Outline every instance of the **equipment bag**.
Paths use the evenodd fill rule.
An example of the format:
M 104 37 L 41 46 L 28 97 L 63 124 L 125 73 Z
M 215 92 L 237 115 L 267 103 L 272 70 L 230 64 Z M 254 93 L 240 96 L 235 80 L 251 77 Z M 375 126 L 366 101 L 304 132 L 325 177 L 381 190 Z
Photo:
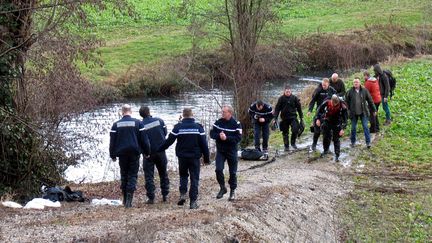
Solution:
M 245 149 L 241 151 L 241 158 L 244 160 L 259 160 L 263 157 L 264 153 L 257 149 Z

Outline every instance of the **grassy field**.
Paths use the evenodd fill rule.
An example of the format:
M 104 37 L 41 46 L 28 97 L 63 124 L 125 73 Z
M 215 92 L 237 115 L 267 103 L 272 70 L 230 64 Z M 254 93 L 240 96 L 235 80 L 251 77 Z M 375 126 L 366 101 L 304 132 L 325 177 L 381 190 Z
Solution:
M 392 125 L 383 129 L 383 136 L 375 143 L 370 151 L 362 151 L 357 159 L 357 163 L 366 165 L 361 173 L 354 173 L 355 189 L 351 194 L 347 201 L 341 202 L 344 207 L 342 216 L 346 225 L 347 240 L 365 242 L 430 242 L 432 238 L 432 134 L 430 127 L 432 116 L 432 57 L 427 57 L 390 67 L 398 81 L 395 98 L 390 103 L 393 119 Z M 384 120 L 384 115 L 381 110 L 380 120 Z
M 190 11 L 204 12 L 209 9 L 215 8 L 222 1 L 210 0 L 197 1 L 196 7 L 192 10 L 182 5 L 183 1 L 179 0 L 162 0 L 158 1 L 152 0 L 134 0 L 130 2 L 135 6 L 136 14 L 135 18 L 122 16 L 114 11 L 108 11 L 100 13 L 89 11 L 95 28 L 94 33 L 101 38 L 106 41 L 106 46 L 99 49 L 101 59 L 105 63 L 104 67 L 90 68 L 82 67 L 83 73 L 92 80 L 99 81 L 116 79 L 128 70 L 137 66 L 150 65 L 187 52 L 191 47 L 191 38 L 187 30 L 187 26 L 190 21 Z M 406 0 L 390 1 L 359 1 L 351 0 L 335 1 L 314 0 L 310 1 L 282 1 L 275 11 L 282 21 L 272 26 L 289 36 L 300 36 L 318 32 L 322 33 L 331 32 L 339 33 L 350 30 L 362 28 L 366 25 L 375 24 L 385 24 L 389 22 L 406 25 L 418 25 L 432 22 L 427 16 L 432 13 L 432 7 L 430 1 L 422 0 L 410 1 Z M 214 49 L 221 42 L 212 35 L 202 40 L 202 46 L 209 50 Z

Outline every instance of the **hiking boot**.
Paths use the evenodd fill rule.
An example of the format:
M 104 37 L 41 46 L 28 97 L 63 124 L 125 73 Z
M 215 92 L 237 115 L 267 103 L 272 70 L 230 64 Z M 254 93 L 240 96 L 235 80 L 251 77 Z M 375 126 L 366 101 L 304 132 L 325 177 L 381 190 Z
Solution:
M 335 162 L 339 162 L 339 154 L 336 154 L 335 157 Z
M 370 146 L 372 145 L 368 144 L 366 145 L 367 149 L 370 149 L 372 147 Z
M 289 151 L 289 146 L 285 146 L 284 151 L 287 152 Z
M 234 201 L 236 199 L 236 195 L 235 190 L 231 190 L 230 193 L 230 197 L 229 195 L 228 201 Z
M 293 149 L 297 150 L 299 148 L 295 145 L 297 144 L 292 144 L 294 145 L 291 145 Z
M 329 154 L 329 151 L 323 151 L 320 156 L 321 158 L 324 157 Z
M 199 208 L 199 204 L 198 206 L 196 199 L 194 202 L 193 200 L 190 204 L 190 209 L 198 209 Z
M 350 146 L 352 148 L 356 147 L 355 146 L 355 143 L 351 143 Z
M 311 147 L 311 151 L 315 152 L 316 150 L 316 144 L 312 144 Z
M 223 196 L 223 195 L 227 193 L 227 191 L 226 187 L 221 187 L 219 192 L 218 193 L 216 197 L 217 199 L 221 199 Z
M 155 203 L 154 200 L 155 199 L 146 199 L 148 200 L 144 203 L 150 205 Z
M 163 200 L 162 198 L 163 202 L 167 202 L 168 198 L 167 200 L 168 196 L 167 195 L 163 195 Z
M 181 194 L 178 203 L 177 201 L 177 205 L 181 206 L 184 205 L 184 204 L 186 200 L 186 194 Z
M 126 199 L 125 208 L 130 208 L 132 207 L 133 193 L 134 192 L 127 192 L 126 195 Z
M 384 126 L 387 126 L 391 124 L 391 120 L 389 119 L 387 119 L 384 124 Z

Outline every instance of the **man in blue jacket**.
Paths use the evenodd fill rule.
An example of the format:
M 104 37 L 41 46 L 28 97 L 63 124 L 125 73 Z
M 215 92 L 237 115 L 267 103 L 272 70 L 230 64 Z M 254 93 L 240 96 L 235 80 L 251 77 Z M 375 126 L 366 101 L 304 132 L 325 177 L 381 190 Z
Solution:
M 165 151 L 157 152 L 157 149 L 165 142 L 165 138 L 167 134 L 167 130 L 164 122 L 162 119 L 150 116 L 150 108 L 146 106 L 142 106 L 139 111 L 141 117 L 143 117 L 143 124 L 150 141 L 151 152 L 150 157 L 144 158 L 143 162 L 143 166 L 145 181 L 145 186 L 147 193 L 148 201 L 145 203 L 150 204 L 154 204 L 155 194 L 154 174 L 155 166 L 157 168 L 160 180 L 160 184 L 163 202 L 167 202 L 167 197 L 169 193 L 169 181 L 167 169 L 167 159 Z
M 255 148 L 261 151 L 260 144 L 261 132 L 262 134 L 263 141 L 262 145 L 263 151 L 265 155 L 268 155 L 268 151 L 269 129 L 269 124 L 273 118 L 273 110 L 271 105 L 267 104 L 260 100 L 258 100 L 251 105 L 248 111 L 254 125 L 254 142 Z
M 236 121 L 233 117 L 234 110 L 231 106 L 226 105 L 222 107 L 222 118 L 221 118 L 215 122 L 210 133 L 211 138 L 216 140 L 216 146 L 217 150 L 216 157 L 216 177 L 220 186 L 220 190 L 215 198 L 220 199 L 228 192 L 225 186 L 224 175 L 223 173 L 225 160 L 227 160 L 229 169 L 229 178 L 228 182 L 230 186 L 230 193 L 229 200 L 231 201 L 235 200 L 236 196 L 235 191 L 237 187 L 237 169 L 238 165 L 237 152 L 237 146 L 241 139 L 242 130 L 240 122 Z
M 189 192 L 190 204 L 190 209 L 195 209 L 199 207 L 197 203 L 199 183 L 200 165 L 200 158 L 203 154 L 204 163 L 209 164 L 210 163 L 208 146 L 205 132 L 201 124 L 195 122 L 191 108 L 184 108 L 183 113 L 183 118 L 179 123 L 175 125 L 173 129 L 170 133 L 167 140 L 162 144 L 158 151 L 162 151 L 165 150 L 177 140 L 176 149 L 176 153 L 179 162 L 180 184 L 180 198 L 177 204 L 182 205 L 186 202 L 186 197 L 189 173 L 190 175 L 190 188 Z
M 122 106 L 122 119 L 114 123 L 110 132 L 110 143 L 109 150 L 111 159 L 114 161 L 119 157 L 119 161 L 121 177 L 121 189 L 123 193 L 123 202 L 125 207 L 128 208 L 132 207 L 133 194 L 136 189 L 136 185 L 139 166 L 139 159 L 141 152 L 147 157 L 150 153 L 150 146 L 148 138 L 143 125 L 139 120 L 131 117 L 132 111 L 129 105 L 126 104 Z

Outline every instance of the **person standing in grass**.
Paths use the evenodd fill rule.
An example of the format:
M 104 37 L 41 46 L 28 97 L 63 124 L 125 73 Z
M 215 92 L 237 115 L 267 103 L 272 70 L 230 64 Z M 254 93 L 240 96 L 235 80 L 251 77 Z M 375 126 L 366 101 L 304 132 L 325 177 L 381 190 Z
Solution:
M 154 172 L 156 167 L 158 171 L 163 202 L 166 202 L 169 192 L 169 181 L 167 169 L 167 163 L 168 163 L 165 151 L 157 152 L 157 149 L 165 142 L 165 138 L 167 134 L 167 129 L 163 120 L 159 118 L 153 117 L 150 114 L 150 109 L 146 106 L 142 106 L 139 111 L 140 115 L 143 119 L 142 121 L 145 129 L 150 141 L 151 147 L 151 153 L 149 157 L 143 159 L 143 166 L 145 181 L 145 186 L 147 193 L 148 201 L 145 203 L 150 204 L 154 204 L 155 195 Z
M 381 101 L 380 87 L 378 81 L 375 77 L 371 77 L 370 73 L 368 71 L 364 71 L 364 77 L 365 81 L 364 86 L 370 93 L 377 111 L 378 113 L 378 109 L 380 105 Z M 379 120 L 377 115 L 375 116 L 370 116 L 370 133 L 375 133 L 379 132 Z
M 143 124 L 140 120 L 131 117 L 132 112 L 130 105 L 126 104 L 122 106 L 122 113 L 123 117 L 118 121 L 113 124 L 110 133 L 110 140 L 109 151 L 111 159 L 114 161 L 119 157 L 119 161 L 121 177 L 121 189 L 123 193 L 123 202 L 125 207 L 128 208 L 132 207 L 133 194 L 136 189 L 136 185 L 139 167 L 139 160 L 141 153 L 147 158 L 150 154 L 150 143 Z
M 389 80 L 387 76 L 381 68 L 379 64 L 374 64 L 373 69 L 375 74 L 375 78 L 377 78 L 379 82 L 380 90 L 380 94 L 382 99 L 381 103 L 384 111 L 385 112 L 386 120 L 384 124 L 385 125 L 390 125 L 391 123 L 391 115 L 389 106 L 388 102 L 388 98 L 390 93 L 390 87 Z
M 192 109 L 188 108 L 184 108 L 183 113 L 183 117 L 181 121 L 175 125 L 173 129 L 170 133 L 167 140 L 159 147 L 158 152 L 161 152 L 165 150 L 177 140 L 176 147 L 176 153 L 179 163 L 180 185 L 179 189 L 180 191 L 180 198 L 177 204 L 181 206 L 185 204 L 188 184 L 188 179 L 190 174 L 190 188 L 189 192 L 190 204 L 190 209 L 197 209 L 199 206 L 197 202 L 199 185 L 200 167 L 200 159 L 202 155 L 205 165 L 210 163 L 208 146 L 205 132 L 201 124 L 197 123 L 193 117 Z
M 330 80 L 330 87 L 334 88 L 336 92 L 336 94 L 340 97 L 344 97 L 346 92 L 345 84 L 344 83 L 342 79 L 340 79 L 338 74 L 337 73 L 333 73 Z
M 350 138 L 351 142 L 351 147 L 354 147 L 356 142 L 356 135 L 357 121 L 361 120 L 362 125 L 364 132 L 366 143 L 367 148 L 370 148 L 371 145 L 370 134 L 368 126 L 369 116 L 371 115 L 376 116 L 376 109 L 371 96 L 368 90 L 364 88 L 360 85 L 360 80 L 357 76 L 353 82 L 353 86 L 346 94 L 345 100 L 347 104 L 349 111 L 349 117 L 351 120 L 351 134 Z

